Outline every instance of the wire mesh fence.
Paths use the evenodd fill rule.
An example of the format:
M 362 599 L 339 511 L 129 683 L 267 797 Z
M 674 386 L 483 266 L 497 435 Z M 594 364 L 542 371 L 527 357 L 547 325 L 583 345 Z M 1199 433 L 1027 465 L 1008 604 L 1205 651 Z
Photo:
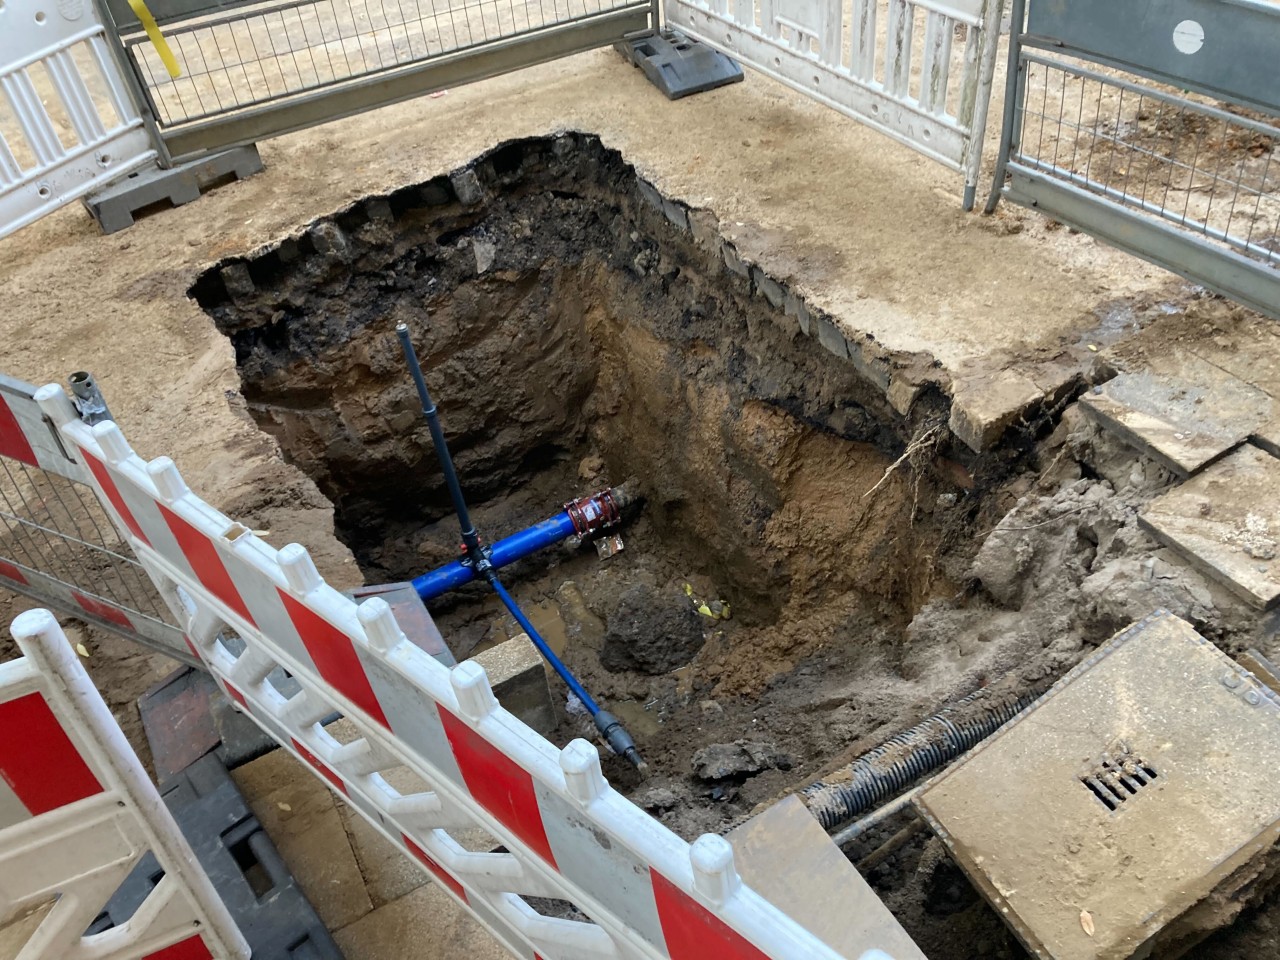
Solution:
M 93 492 L 77 482 L 0 456 L 0 557 L 54 579 L 90 602 L 86 608 L 93 609 L 95 599 L 126 609 L 133 615 L 166 627 L 170 616 L 149 577 L 120 538 Z
M 1280 264 L 1280 162 L 1275 156 L 1280 120 L 1236 104 L 1220 104 L 1208 98 L 1078 62 L 1024 52 L 1025 90 L 1018 109 L 1016 147 L 1010 159 L 1016 164 L 1067 183 L 1135 211 L 1150 215 L 1274 267 Z
M 182 71 L 172 79 L 145 35 L 131 36 L 125 42 L 151 98 L 153 109 L 162 127 L 219 117 L 249 107 L 339 85 L 345 82 L 402 69 L 440 57 L 617 11 L 650 8 L 650 0 L 304 0 L 260 5 L 217 19 L 208 18 L 165 29 L 164 33 Z

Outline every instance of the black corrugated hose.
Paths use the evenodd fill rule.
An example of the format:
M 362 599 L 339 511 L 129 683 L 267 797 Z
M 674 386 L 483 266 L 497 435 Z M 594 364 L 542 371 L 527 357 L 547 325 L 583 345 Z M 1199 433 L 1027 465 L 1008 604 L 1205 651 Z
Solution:
M 935 772 L 992 734 L 1038 698 L 1044 688 L 1026 691 L 1024 682 L 1018 682 L 1025 692 L 1001 692 L 998 688 L 1009 684 L 1001 683 L 977 691 L 894 737 L 855 760 L 849 768 L 850 778 L 839 782 L 818 781 L 803 789 L 801 796 L 811 812 L 829 833 L 836 830 L 862 813 L 879 805 L 903 792 L 916 781 Z

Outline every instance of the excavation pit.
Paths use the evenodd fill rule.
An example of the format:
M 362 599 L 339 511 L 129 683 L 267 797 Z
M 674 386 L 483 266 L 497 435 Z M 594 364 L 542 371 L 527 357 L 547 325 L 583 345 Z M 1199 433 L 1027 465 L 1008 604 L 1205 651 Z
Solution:
M 723 830 L 784 793 L 847 768 L 849 761 L 944 706 L 980 689 L 1039 690 L 1116 630 L 1162 606 L 1221 636 L 1223 600 L 1193 573 L 1174 569 L 1138 525 L 1137 510 L 1172 480 L 1074 415 L 1047 437 L 1060 408 L 1023 420 L 998 448 L 975 459 L 948 433 L 949 398 L 929 386 L 889 403 L 897 370 L 723 240 L 714 216 L 666 198 L 595 137 L 571 134 L 506 143 L 453 174 L 360 201 L 268 248 L 211 267 L 190 291 L 233 344 L 242 390 L 232 399 L 333 504 L 335 528 L 369 584 L 406 580 L 458 557 L 459 531 L 394 329 L 404 322 L 416 345 L 478 527 L 491 543 L 558 512 L 567 500 L 623 483 L 641 502 L 620 532 L 626 548 L 605 560 L 586 544 L 552 547 L 503 569 L 503 582 L 590 692 L 626 721 L 653 773 L 646 781 L 620 758 L 604 759 L 609 780 L 683 837 Z M 1021 955 L 1010 934 L 937 845 L 916 834 L 895 853 L 879 848 L 903 824 L 890 822 L 850 852 L 869 860 L 865 875 L 933 960 Z M 473 583 L 428 604 L 455 657 L 469 658 L 516 633 L 516 627 L 492 594 Z M 591 733 L 586 718 L 567 709 L 565 686 L 551 681 L 560 714 L 549 738 L 558 745 Z
M 508 568 L 503 578 L 593 694 L 624 716 L 659 776 L 688 778 L 697 749 L 751 735 L 779 759 L 759 769 L 700 783 L 711 819 L 730 819 L 819 764 L 860 730 L 849 722 L 834 739 L 824 727 L 839 700 L 805 717 L 806 703 L 835 674 L 890 655 L 920 605 L 949 588 L 933 563 L 944 532 L 933 505 L 965 500 L 964 488 L 897 472 L 880 483 L 913 436 L 947 417 L 942 397 L 919 397 L 909 419 L 896 414 L 855 362 L 828 349 L 836 327 L 778 282 L 736 259 L 709 215 L 663 198 L 615 153 L 590 136 L 564 136 L 507 143 L 458 173 L 360 203 L 263 252 L 207 271 L 191 292 L 233 342 L 247 411 L 334 504 L 336 529 L 371 583 L 408 579 L 458 556 L 458 529 L 393 327 L 409 325 L 479 528 L 492 542 L 552 514 L 568 499 L 624 482 L 642 498 L 642 507 L 622 530 L 624 552 L 603 561 L 588 547 L 551 548 Z M 473 584 L 429 604 L 454 654 L 463 659 L 516 629 L 489 592 Z M 569 715 L 562 725 L 567 739 L 583 722 Z

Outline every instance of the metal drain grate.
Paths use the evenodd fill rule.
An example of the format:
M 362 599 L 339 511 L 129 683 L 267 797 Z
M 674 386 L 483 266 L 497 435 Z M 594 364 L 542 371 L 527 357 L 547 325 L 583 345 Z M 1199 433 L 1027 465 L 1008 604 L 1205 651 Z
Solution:
M 1131 750 L 1127 744 L 1121 742 L 1101 755 L 1079 779 L 1107 809 L 1114 812 L 1146 786 L 1158 778 L 1158 773 L 1152 766 Z

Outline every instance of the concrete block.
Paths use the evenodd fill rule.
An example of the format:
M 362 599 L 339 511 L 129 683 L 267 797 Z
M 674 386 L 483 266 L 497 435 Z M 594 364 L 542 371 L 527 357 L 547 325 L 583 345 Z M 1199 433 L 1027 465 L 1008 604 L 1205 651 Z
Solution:
M 366 200 L 365 205 L 365 213 L 371 221 L 390 222 L 394 219 L 390 203 L 386 199 L 378 198 Z
M 907 416 L 911 408 L 923 389 L 922 385 L 904 377 L 893 377 L 890 382 L 887 393 L 887 398 L 894 411 L 903 416 Z
M 1198 358 L 1186 354 L 1163 358 L 1158 369 L 1123 373 L 1081 398 L 1081 408 L 1105 429 L 1185 479 L 1246 441 L 1255 430 L 1264 429 L 1271 422 L 1274 404 L 1265 392 Z
M 1230 923 L 1253 895 L 1264 895 L 1274 868 L 1280 797 L 1274 785 L 1280 762 L 1280 709 L 1268 691 L 1183 620 L 1162 611 L 1124 630 L 1079 665 L 1019 717 L 927 784 L 914 803 L 954 860 L 1032 955 L 1055 960 L 1086 960 L 1181 956 L 1215 927 Z M 1224 950 L 1195 950 L 1205 957 L 1226 957 Z
M 245 263 L 233 263 L 222 268 L 220 275 L 227 294 L 233 299 L 252 296 L 256 291 L 255 286 Z
M 668 221 L 682 231 L 690 230 L 686 206 L 681 203 L 664 197 L 662 205 L 663 212 Z
M 774 308 L 783 308 L 786 302 L 786 294 L 782 286 L 758 267 L 752 269 L 752 277 L 757 289 Z
M 539 733 L 548 734 L 556 727 L 558 720 L 541 654 L 526 634 L 520 634 L 470 658 L 485 668 L 495 695 L 501 705 Z
M 816 329 L 817 337 L 822 346 L 835 356 L 846 359 L 850 356 L 848 343 L 844 336 L 829 319 L 823 316 L 814 316 L 811 321 L 812 325 Z
M 1011 370 L 1003 370 L 996 373 L 968 378 L 954 384 L 949 425 L 954 434 L 975 452 L 984 452 L 994 446 L 1007 428 L 1031 405 L 1041 400 L 1042 392 L 1035 383 L 1023 375 Z
M 472 206 L 480 204 L 484 200 L 485 194 L 484 189 L 475 171 L 469 167 L 451 174 L 450 182 L 459 201 L 465 205 Z
M 429 878 L 418 865 L 380 833 L 362 816 L 343 803 L 339 808 L 352 848 L 374 910 L 400 898 L 428 882 Z
M 887 392 L 890 386 L 891 374 L 888 362 L 881 357 L 873 354 L 861 344 L 855 341 L 847 341 L 847 347 L 850 360 L 863 378 Z
M 659 213 L 664 213 L 664 199 L 659 191 L 653 185 L 642 179 L 637 180 L 641 198 L 651 207 Z
M 746 279 L 750 279 L 750 268 L 739 255 L 734 245 L 726 241 L 721 243 L 721 254 L 727 268 L 733 273 Z
M 441 176 L 433 179 L 422 185 L 419 189 L 421 199 L 429 206 L 439 206 L 448 204 L 455 198 L 447 178 Z
M 1202 572 L 1218 581 L 1253 606 L 1266 611 L 1280 602 L 1280 476 L 1280 460 L 1248 444 L 1148 504 L 1139 515 L 1140 525 Z
M 338 225 L 330 221 L 320 221 L 312 226 L 308 232 L 312 240 L 313 247 L 321 255 L 345 261 L 351 257 L 350 244 L 345 234 Z

